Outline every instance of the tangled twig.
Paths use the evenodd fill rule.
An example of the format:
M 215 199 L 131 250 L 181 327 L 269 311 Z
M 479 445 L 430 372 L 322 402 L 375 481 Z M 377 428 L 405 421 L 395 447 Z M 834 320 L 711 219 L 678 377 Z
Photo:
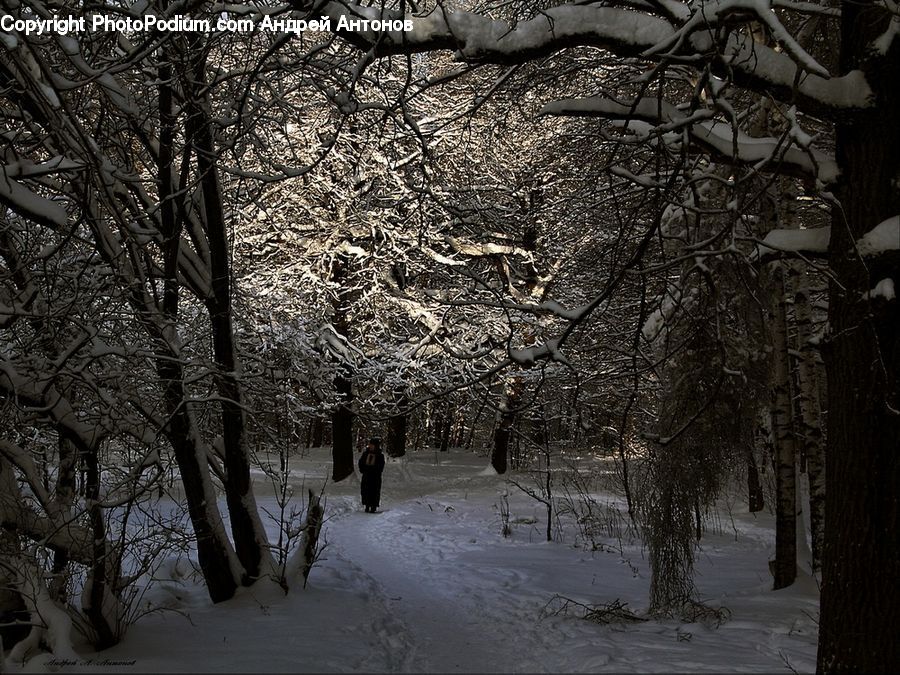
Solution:
M 647 621 L 648 618 L 635 614 L 627 608 L 627 604 L 617 599 L 609 603 L 598 605 L 588 605 L 556 594 L 545 606 L 542 612 L 542 618 L 553 616 L 565 616 L 572 612 L 582 619 L 601 624 L 637 622 Z

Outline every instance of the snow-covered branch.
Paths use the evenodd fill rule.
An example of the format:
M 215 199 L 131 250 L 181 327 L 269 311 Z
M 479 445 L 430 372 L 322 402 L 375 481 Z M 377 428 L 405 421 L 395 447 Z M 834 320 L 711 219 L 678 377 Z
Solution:
M 619 56 L 650 60 L 711 58 L 707 55 L 721 49 L 716 60 L 729 70 L 738 84 L 795 103 L 801 111 L 823 114 L 872 106 L 871 90 L 861 70 L 834 78 L 812 60 L 781 26 L 771 9 L 759 3 L 738 3 L 742 6 L 752 4 L 756 18 L 763 17 L 783 46 L 778 49 L 761 44 L 750 35 L 733 30 L 722 45 L 713 29 L 717 16 L 740 8 L 710 0 L 698 3 L 691 16 L 681 23 L 634 9 L 575 4 L 568 4 L 544 10 L 535 18 L 512 25 L 471 12 L 450 10 L 440 5 L 426 16 L 412 17 L 412 31 L 338 30 L 345 40 L 377 56 L 450 49 L 458 60 L 479 63 L 522 63 L 571 47 L 592 46 L 604 48 Z M 293 0 L 293 7 L 329 17 L 335 28 L 340 20 L 394 20 L 411 18 L 400 12 L 331 1 L 315 6 L 303 0 Z
M 688 116 L 670 103 L 654 98 L 643 98 L 630 103 L 622 103 L 606 97 L 593 97 L 584 99 L 570 99 L 551 102 L 544 106 L 541 112 L 545 115 L 595 117 L 622 120 L 639 120 L 666 131 L 683 127 L 687 129 L 690 139 L 705 150 L 713 154 L 717 160 L 775 170 L 792 175 L 815 178 L 827 185 L 838 178 L 838 168 L 833 158 L 817 150 L 794 146 L 779 137 L 751 137 L 722 121 L 706 119 L 712 112 L 702 111 Z M 681 143 L 681 136 L 672 134 L 671 142 Z
M 763 260 L 771 259 L 781 253 L 791 253 L 815 256 L 823 256 L 828 252 L 831 236 L 831 226 L 811 229 L 775 229 L 769 232 L 755 250 L 754 257 Z M 855 243 L 856 253 L 862 257 L 869 258 L 900 250 L 900 216 L 895 216 L 880 223 L 867 232 Z

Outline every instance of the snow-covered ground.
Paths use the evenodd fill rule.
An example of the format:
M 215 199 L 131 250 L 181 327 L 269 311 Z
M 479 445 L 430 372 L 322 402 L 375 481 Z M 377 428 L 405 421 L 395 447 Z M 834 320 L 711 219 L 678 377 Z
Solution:
M 150 615 L 133 625 L 123 643 L 101 653 L 82 652 L 82 661 L 63 665 L 41 658 L 24 669 L 69 672 L 777 672 L 814 671 L 818 606 L 815 585 L 806 577 L 789 589 L 773 592 L 767 566 L 774 542 L 770 517 L 754 517 L 737 507 L 723 517 L 719 533 L 705 537 L 697 562 L 697 580 L 702 599 L 711 606 L 727 608 L 731 615 L 724 623 L 659 621 L 603 625 L 548 611 L 559 606 L 558 595 L 591 606 L 621 601 L 638 614 L 647 607 L 649 567 L 640 542 L 603 535 L 595 552 L 582 547 L 575 525 L 563 526 L 559 541 L 545 542 L 545 507 L 486 469 L 486 459 L 467 452 L 419 453 L 386 465 L 381 512 L 369 515 L 360 510 L 356 478 L 326 487 L 325 551 L 310 575 L 308 587 L 284 595 L 276 585 L 241 590 L 236 598 L 213 608 L 185 561 L 166 565 L 166 580 L 158 582 L 146 598 L 178 610 Z M 320 489 L 331 468 L 328 450 L 314 452 L 295 462 L 294 483 Z M 501 504 L 507 490 L 512 536 L 502 537 Z M 259 504 L 274 511 L 274 498 L 260 475 Z M 20 671 L 22 666 L 6 663 L 9 670 Z

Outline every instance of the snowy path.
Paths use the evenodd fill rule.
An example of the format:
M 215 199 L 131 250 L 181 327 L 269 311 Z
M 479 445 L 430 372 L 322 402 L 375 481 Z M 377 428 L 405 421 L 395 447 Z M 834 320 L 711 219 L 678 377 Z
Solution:
M 372 617 L 377 648 L 384 651 L 384 659 L 396 672 L 491 672 L 491 664 L 510 664 L 516 661 L 514 646 L 499 640 L 495 627 L 466 607 L 477 592 L 473 587 L 459 584 L 458 576 L 445 573 L 422 561 L 410 547 L 403 548 L 403 526 L 397 523 L 399 507 L 379 515 L 352 513 L 339 525 L 333 525 L 334 536 L 340 538 L 338 557 L 348 562 L 359 575 L 358 582 L 370 589 L 375 604 L 381 606 L 380 616 Z M 422 537 L 419 555 L 429 556 L 436 553 Z
M 639 611 L 647 600 L 647 563 L 636 549 L 630 561 L 610 552 L 593 554 L 542 540 L 541 523 L 516 530 L 510 540 L 501 538 L 495 505 L 504 481 L 471 470 L 461 477 L 430 484 L 404 466 L 388 467 L 403 474 L 386 484 L 385 511 L 374 515 L 358 510 L 352 497 L 344 504 L 348 509 L 329 522 L 330 557 L 345 571 L 344 582 L 366 595 L 370 616 L 363 626 L 371 656 L 357 665 L 363 669 L 393 672 L 664 672 L 673 670 L 770 672 L 812 665 L 815 638 L 808 615 L 815 607 L 803 594 L 778 596 L 768 593 L 765 578 L 760 586 L 748 576 L 748 567 L 765 565 L 766 551 L 752 535 L 738 544 L 723 536 L 725 560 L 711 541 L 698 573 L 707 577 L 713 606 L 719 592 L 735 618 L 719 628 L 673 621 L 602 627 L 570 617 L 541 618 L 543 608 L 555 594 L 600 603 L 620 599 Z M 519 493 L 511 496 L 513 515 L 541 518 L 541 508 Z M 735 553 L 744 557 L 740 566 L 732 564 Z
M 523 584 L 528 578 L 505 561 L 478 561 L 485 546 L 475 538 L 484 536 L 494 513 L 483 497 L 495 498 L 498 477 L 478 475 L 440 481 L 440 487 L 416 479 L 404 465 L 393 465 L 388 469 L 401 474 L 398 487 L 387 482 L 381 512 L 369 515 L 353 507 L 329 523 L 329 537 L 333 550 L 330 554 L 354 570 L 353 585 L 369 593 L 372 604 L 373 653 L 393 672 L 511 672 L 552 670 L 535 659 L 533 652 L 540 600 L 522 606 Z M 468 493 L 473 489 L 483 498 L 467 504 Z
M 811 672 L 815 665 L 817 594 L 807 583 L 773 593 L 766 566 L 773 540 L 770 520 L 735 511 L 734 527 L 707 536 L 697 560 L 697 588 L 708 605 L 728 607 L 732 617 L 720 626 L 672 620 L 598 626 L 571 615 L 544 617 L 545 606 L 557 595 L 595 606 L 619 600 L 638 613 L 646 607 L 650 573 L 641 543 L 609 538 L 602 550 L 592 552 L 576 545 L 571 526 L 560 541 L 545 542 L 544 507 L 517 490 L 508 493 L 512 536 L 502 537 L 498 505 L 509 486 L 504 479 L 484 470 L 484 459 L 462 451 L 440 455 L 422 453 L 386 467 L 381 514 L 365 514 L 359 505 L 357 480 L 327 483 L 323 555 L 312 570 L 308 587 L 284 595 L 278 586 L 264 584 L 241 590 L 235 598 L 214 607 L 187 560 L 168 560 L 145 601 L 175 609 L 176 613 L 152 614 L 131 628 L 125 642 L 98 655 L 79 645 L 86 661 L 58 672 L 96 672 L 97 658 L 130 662 L 126 672 L 331 672 L 474 672 Z M 295 490 L 304 495 L 306 486 L 323 485 L 330 472 L 330 456 L 321 451 L 297 462 Z M 270 513 L 278 511 L 260 479 L 260 502 Z M 277 536 L 277 523 L 266 520 L 273 541 Z M 10 672 L 23 672 L 14 664 L 6 664 Z M 35 662 L 25 670 L 41 671 Z

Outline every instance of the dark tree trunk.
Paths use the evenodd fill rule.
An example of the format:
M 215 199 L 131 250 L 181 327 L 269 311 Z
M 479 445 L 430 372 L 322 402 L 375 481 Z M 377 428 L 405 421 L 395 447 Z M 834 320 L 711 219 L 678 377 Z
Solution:
M 408 404 L 408 400 L 404 393 L 400 392 L 396 395 L 396 405 L 401 412 L 391 416 L 388 422 L 388 428 L 386 448 L 387 454 L 391 457 L 403 457 L 406 453 L 408 414 L 404 409 Z
M 304 580 L 304 589 L 308 580 L 309 574 L 316 559 L 319 548 L 318 544 L 324 517 L 324 508 L 318 495 L 309 489 L 308 494 L 308 503 L 306 519 L 304 525 L 304 532 L 301 543 L 303 550 L 303 564 L 301 570 Z
M 90 588 L 87 604 L 83 609 L 97 635 L 93 645 L 99 650 L 108 649 L 119 642 L 117 626 L 111 625 L 103 611 L 106 595 L 112 592 L 110 585 L 116 583 L 116 567 L 109 558 L 115 554 L 107 544 L 105 520 L 103 510 L 99 502 L 100 490 L 100 469 L 98 453 L 95 449 L 84 456 L 86 470 L 85 500 L 88 507 L 93 537 L 93 555 L 91 568 L 89 572 Z
M 317 448 L 322 447 L 323 443 L 324 427 L 325 426 L 324 421 L 321 417 L 314 417 L 310 423 L 310 429 L 308 447 L 313 448 Z
M 823 559 L 818 668 L 824 672 L 900 672 L 900 640 L 896 639 L 900 616 L 900 398 L 897 373 L 900 366 L 900 302 L 864 296 L 882 278 L 900 279 L 900 262 L 896 251 L 861 260 L 853 243 L 878 224 L 900 213 L 900 86 L 900 42 L 896 38 L 884 57 L 869 50 L 870 41 L 887 29 L 891 14 L 880 2 L 842 2 L 841 72 L 863 67 L 876 98 L 876 105 L 852 119 L 837 124 L 836 149 L 841 176 L 837 191 L 841 206 L 833 209 L 829 262 L 833 275 L 829 293 L 829 339 L 824 351 L 828 376 L 828 405 L 825 537 Z
M 494 444 L 491 457 L 491 464 L 498 474 L 503 474 L 507 471 L 508 465 L 508 450 L 514 418 L 512 414 L 504 412 L 501 415 L 501 419 L 494 436 Z
M 207 302 L 213 338 L 213 352 L 217 367 L 215 378 L 219 396 L 224 452 L 226 498 L 236 553 L 247 573 L 247 583 L 259 577 L 266 535 L 259 518 L 251 485 L 249 459 L 246 446 L 246 432 L 241 387 L 239 382 L 240 368 L 234 337 L 228 236 L 216 161 L 216 151 L 212 135 L 210 114 L 206 107 L 206 55 L 196 55 L 193 73 L 193 91 L 186 120 L 186 134 L 195 146 L 196 160 L 202 191 L 204 219 L 209 246 L 212 295 Z
M 703 533 L 703 525 L 701 507 L 699 498 L 695 497 L 694 504 L 694 515 L 695 537 L 697 542 L 701 541 Z
M 794 458 L 791 444 L 786 447 L 779 444 L 777 455 L 776 486 L 776 550 L 773 568 L 774 582 L 774 591 L 789 586 L 796 580 L 797 564 L 796 476 Z
M 439 450 L 442 452 L 447 452 L 450 446 L 450 442 L 453 420 L 453 416 L 450 403 L 451 402 L 447 401 L 444 408 L 444 413 L 442 419 L 442 423 L 439 432 Z
M 157 371 L 163 388 L 168 422 L 163 430 L 172 445 L 184 488 L 189 514 L 197 541 L 198 559 L 211 599 L 215 602 L 231 599 L 237 587 L 239 575 L 232 568 L 232 553 L 230 543 L 222 530 L 205 456 L 205 450 L 197 445 L 198 441 L 185 397 L 182 365 L 178 354 L 173 352 L 164 335 L 155 336 L 160 344 L 157 365 Z M 173 327 L 178 322 L 179 286 L 176 274 L 181 228 L 177 220 L 173 192 L 173 158 L 171 150 L 175 134 L 175 121 L 171 88 L 172 68 L 166 64 L 159 68 L 160 143 L 159 181 L 165 281 L 164 286 L 163 312 Z
M 354 473 L 353 439 L 353 432 L 354 414 L 350 406 L 352 399 L 352 382 L 348 374 L 344 376 L 335 377 L 335 387 L 340 399 L 332 415 L 332 446 L 333 466 L 332 479 L 336 482 L 341 481 Z
M 748 444 L 746 448 L 749 511 L 752 513 L 761 512 L 764 508 L 764 496 L 761 485 L 759 473 L 752 445 Z
M 470 449 L 472 448 L 477 427 L 490 396 L 490 392 L 488 388 L 486 388 L 484 396 L 474 417 L 470 423 L 469 432 L 465 442 L 465 448 Z
M 387 452 L 390 457 L 403 457 L 406 453 L 407 423 L 407 415 L 403 414 L 392 416 L 389 421 L 387 440 Z
M 507 385 L 504 394 L 504 399 L 501 405 L 499 423 L 495 433 L 491 460 L 491 464 L 498 474 L 506 473 L 508 466 L 508 457 L 509 445 L 517 415 L 517 408 L 519 400 L 521 385 L 519 378 L 514 378 Z
M 436 448 L 440 446 L 441 440 L 441 432 L 443 428 L 443 423 L 445 411 L 444 401 L 439 400 L 432 400 L 430 406 L 430 414 L 428 420 L 427 438 L 429 445 Z
M 57 442 L 59 463 L 55 499 L 57 505 L 64 512 L 69 512 L 75 502 L 78 453 L 76 446 L 68 439 L 60 435 Z M 53 577 L 49 589 L 53 599 L 64 604 L 67 602 L 66 593 L 67 570 L 70 557 L 68 551 L 63 549 L 57 549 L 54 553 L 52 571 Z
M 334 381 L 335 390 L 338 396 L 338 402 L 332 413 L 332 457 L 333 461 L 332 478 L 336 483 L 354 474 L 353 439 L 354 414 L 351 406 L 353 398 L 353 369 L 349 363 L 344 362 L 340 366 Z M 345 254 L 338 254 L 332 264 L 331 279 L 338 287 L 338 292 L 332 301 L 334 313 L 332 324 L 336 333 L 346 339 L 349 335 L 350 323 L 349 315 L 351 298 L 354 290 L 347 288 L 351 262 Z
M 181 365 L 163 357 L 157 367 L 165 388 L 165 397 L 169 423 L 164 430 L 173 448 L 184 488 L 189 513 L 197 542 L 198 559 L 211 599 L 218 602 L 232 598 L 241 576 L 232 570 L 230 544 L 221 527 L 221 521 L 215 505 L 215 493 L 205 461 L 201 464 L 200 458 L 205 456 L 205 448 L 199 444 L 184 396 Z
M 773 278 L 773 318 L 772 322 L 773 344 L 773 393 L 772 416 L 775 445 L 776 501 L 776 544 L 775 559 L 772 569 L 774 577 L 774 589 L 786 588 L 795 581 L 797 572 L 796 509 L 796 473 L 790 383 L 790 375 L 784 290 L 781 263 L 776 263 Z
M 450 436 L 450 446 L 460 448 L 463 446 L 466 432 L 465 418 L 458 409 L 453 418 L 452 430 Z

